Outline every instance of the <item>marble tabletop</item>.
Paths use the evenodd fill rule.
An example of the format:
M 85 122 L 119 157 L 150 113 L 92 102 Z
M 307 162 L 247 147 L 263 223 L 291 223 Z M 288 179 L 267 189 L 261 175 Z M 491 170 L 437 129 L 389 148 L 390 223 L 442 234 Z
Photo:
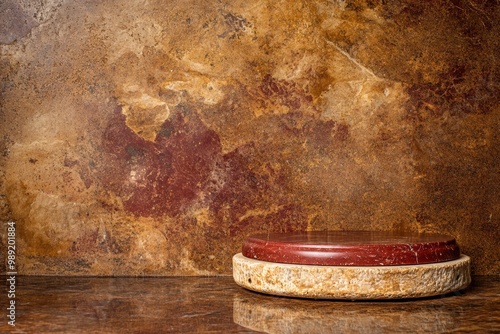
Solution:
M 252 333 L 256 332 L 275 333 L 423 333 L 487 333 L 500 332 L 500 276 L 474 276 L 472 285 L 464 291 L 442 297 L 410 300 L 364 302 L 307 300 L 267 296 L 239 288 L 229 276 L 209 277 L 125 278 L 18 276 L 16 294 L 16 328 L 9 326 L 4 313 L 0 328 L 0 332 L 37 333 L 162 333 Z M 6 310 L 6 298 L 0 298 L 1 309 Z

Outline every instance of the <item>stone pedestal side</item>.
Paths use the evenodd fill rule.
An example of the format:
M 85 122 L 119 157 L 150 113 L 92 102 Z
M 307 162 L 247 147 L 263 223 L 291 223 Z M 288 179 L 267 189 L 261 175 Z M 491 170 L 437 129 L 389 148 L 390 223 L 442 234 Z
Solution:
M 295 297 L 322 299 L 383 299 L 416 298 L 445 294 L 465 288 L 470 284 L 470 258 L 464 254 L 457 260 L 431 264 L 398 266 L 383 266 L 355 267 L 300 265 L 276 263 L 261 261 L 247 258 L 240 253 L 233 257 L 233 276 L 237 284 L 245 288 L 255 291 L 270 294 Z

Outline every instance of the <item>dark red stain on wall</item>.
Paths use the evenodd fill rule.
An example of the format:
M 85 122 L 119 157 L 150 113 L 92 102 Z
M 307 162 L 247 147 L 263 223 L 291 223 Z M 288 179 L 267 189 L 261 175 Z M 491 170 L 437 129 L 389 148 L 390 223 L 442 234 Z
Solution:
M 465 114 L 487 114 L 493 111 L 498 100 L 498 86 L 494 75 L 490 71 L 481 68 L 471 69 L 467 68 L 463 65 L 456 65 L 450 70 L 440 75 L 438 83 L 432 84 L 413 84 L 407 90 L 410 97 L 407 106 L 410 118 L 420 121 L 424 121 L 426 114 L 436 117 L 440 117 L 447 111 L 453 116 L 462 116 Z
M 104 186 L 122 198 L 125 210 L 139 216 L 160 216 L 165 215 L 176 216 L 190 203 L 196 199 L 208 182 L 217 157 L 220 156 L 221 148 L 217 134 L 205 127 L 197 115 L 184 107 L 177 107 L 173 114 L 162 126 L 154 142 L 147 141 L 139 136 L 125 125 L 125 117 L 121 112 L 120 107 L 116 110 L 104 134 L 103 145 L 106 152 L 106 163 L 103 169 L 102 178 Z
M 285 175 L 278 175 L 267 162 L 262 168 L 253 166 L 258 149 L 254 143 L 246 144 L 223 156 L 218 135 L 204 125 L 196 113 L 187 107 L 178 107 L 160 129 L 154 143 L 143 139 L 128 127 L 120 108 L 116 109 L 103 136 L 103 144 L 105 159 L 101 169 L 100 177 L 105 188 L 113 192 L 122 199 L 125 210 L 137 216 L 158 217 L 163 215 L 176 216 L 186 211 L 190 205 L 207 205 L 214 214 L 218 222 L 230 226 L 232 233 L 245 228 L 251 220 L 240 220 L 248 210 L 256 209 L 265 211 L 275 203 L 279 205 L 288 205 L 281 186 L 287 183 Z M 275 215 L 282 211 L 294 211 L 289 207 L 269 212 Z M 284 222 L 285 217 L 279 217 Z
M 251 97 L 261 101 L 261 107 L 264 108 L 272 109 L 271 103 L 278 105 L 286 106 L 292 113 L 300 110 L 303 111 L 308 108 L 312 108 L 316 112 L 318 111 L 312 103 L 313 99 L 312 95 L 293 81 L 277 79 L 266 73 L 257 89 L 251 89 L 249 93 Z
M 255 163 L 255 157 L 258 153 L 258 148 L 253 142 L 223 156 L 226 173 L 226 181 L 211 203 L 210 208 L 214 213 L 217 221 L 228 227 L 229 234 L 232 238 L 245 230 L 266 230 L 271 228 L 275 231 L 288 231 L 302 228 L 307 222 L 302 206 L 294 203 L 290 203 L 290 198 L 287 198 L 285 188 L 287 176 L 277 172 L 269 164 L 259 165 Z
M 286 114 L 268 115 L 271 127 L 277 137 L 290 138 L 283 147 L 279 146 L 273 157 L 268 155 L 269 146 L 257 136 L 254 140 L 223 155 L 218 133 L 207 127 L 198 114 L 200 106 L 189 103 L 172 108 L 170 117 L 161 126 L 154 141 L 145 140 L 126 125 L 126 118 L 119 106 L 115 109 L 103 136 L 104 161 L 100 167 L 99 177 L 104 189 L 113 193 L 122 200 L 124 210 L 136 216 L 151 217 L 169 216 L 173 217 L 188 216 L 199 208 L 208 208 L 211 221 L 225 229 L 230 237 L 237 237 L 246 231 L 291 231 L 307 229 L 308 219 L 307 203 L 300 202 L 292 185 L 300 169 L 289 166 L 273 167 L 273 161 L 283 153 L 278 150 L 291 146 L 307 144 L 306 150 L 320 154 L 333 154 L 337 147 L 349 137 L 349 131 L 347 126 L 331 120 L 319 120 L 309 112 L 315 108 L 311 98 L 295 83 L 276 80 L 267 75 L 259 88 L 265 95 L 270 94 L 275 105 L 284 105 L 295 111 Z M 297 159 L 292 157 L 290 164 L 307 162 L 307 153 L 300 147 Z M 223 108 L 216 112 L 224 113 Z

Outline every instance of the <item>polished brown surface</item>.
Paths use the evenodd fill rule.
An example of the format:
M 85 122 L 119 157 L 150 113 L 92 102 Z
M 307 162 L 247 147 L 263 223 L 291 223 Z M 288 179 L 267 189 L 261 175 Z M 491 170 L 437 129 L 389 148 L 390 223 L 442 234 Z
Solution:
M 460 250 L 454 238 L 450 236 L 435 234 L 425 234 L 397 232 L 367 231 L 314 231 L 308 232 L 273 233 L 253 235 L 247 238 L 243 244 L 242 253 L 245 257 L 271 262 L 312 265 L 348 266 L 385 266 L 410 265 L 441 262 L 457 259 L 460 255 Z
M 252 333 L 258 331 L 272 333 L 452 333 L 491 333 L 500 331 L 500 277 L 475 277 L 472 285 L 464 291 L 441 298 L 384 302 L 317 301 L 267 296 L 245 290 L 237 286 L 230 277 L 127 278 L 37 277 L 18 276 L 16 299 L 17 308 L 16 331 L 22 333 L 192 333 Z M 12 330 L 6 323 L 5 311 L 3 311 L 0 333 Z M 0 297 L 1 309 L 5 310 L 6 299 Z

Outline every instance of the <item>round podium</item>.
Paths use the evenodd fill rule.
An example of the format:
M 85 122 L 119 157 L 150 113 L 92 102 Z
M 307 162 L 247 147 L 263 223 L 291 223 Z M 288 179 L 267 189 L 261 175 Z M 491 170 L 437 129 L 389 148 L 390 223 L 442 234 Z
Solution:
M 463 289 L 470 284 L 470 258 L 462 254 L 454 238 L 446 235 L 372 231 L 315 231 L 310 232 L 276 233 L 254 235 L 247 238 L 242 246 L 242 252 L 233 256 L 233 276 L 236 283 L 244 288 L 263 293 L 285 296 L 321 299 L 386 299 L 415 298 L 439 295 Z

